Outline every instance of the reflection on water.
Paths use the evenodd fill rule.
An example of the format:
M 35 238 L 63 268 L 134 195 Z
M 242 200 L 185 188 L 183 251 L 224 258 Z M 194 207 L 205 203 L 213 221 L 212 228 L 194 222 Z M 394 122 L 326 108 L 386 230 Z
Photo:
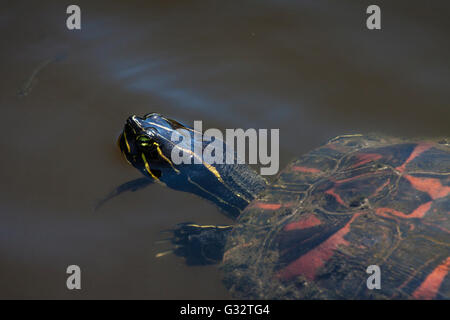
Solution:
M 18 2 L 3 5 L 0 17 L 3 43 L 1 53 L 2 74 L 0 103 L 2 108 L 1 167 L 0 297 L 50 298 L 228 298 L 216 267 L 186 267 L 181 259 L 171 256 L 155 259 L 155 254 L 168 248 L 156 242 L 167 236 L 161 232 L 180 222 L 229 223 L 213 206 L 192 195 L 171 191 L 156 185 L 115 198 L 94 213 L 93 208 L 96 202 L 120 184 L 139 177 L 138 172 L 124 164 L 114 143 L 127 115 L 156 111 L 186 123 L 202 118 L 206 127 L 231 128 L 280 128 L 281 168 L 293 157 L 305 153 L 331 137 L 343 133 L 378 131 L 400 135 L 449 136 L 450 81 L 447 3 L 436 0 L 432 9 L 423 7 L 422 1 L 380 1 L 383 14 L 383 31 L 372 32 L 365 29 L 364 13 L 367 5 L 362 1 L 249 1 L 237 6 L 231 3 L 193 1 L 157 2 L 79 2 L 82 12 L 82 31 L 72 32 L 65 30 L 65 8 L 62 4 Z M 83 276 L 81 292 L 69 292 L 65 287 L 65 268 L 71 264 L 81 265 Z M 33 76 L 33 84 L 21 100 L 15 93 Z M 59 54 L 66 54 L 65 58 L 48 64 L 36 73 L 36 68 Z

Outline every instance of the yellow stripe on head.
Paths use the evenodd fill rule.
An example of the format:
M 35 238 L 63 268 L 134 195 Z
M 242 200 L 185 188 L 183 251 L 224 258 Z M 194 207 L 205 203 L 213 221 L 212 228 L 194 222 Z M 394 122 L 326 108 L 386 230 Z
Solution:
M 131 149 L 126 136 L 126 132 L 124 131 L 123 130 L 123 135 L 126 145 L 127 149 L 130 154 L 131 150 Z
M 155 181 L 164 185 L 166 185 L 160 181 L 158 177 L 154 175 L 154 174 L 151 170 L 150 166 L 143 152 L 141 155 L 142 159 L 144 162 L 145 168 L 148 173 Z
M 224 183 L 224 182 L 221 176 L 215 167 L 205 162 L 203 162 L 204 166 L 212 173 L 215 175 L 218 180 L 222 183 Z
M 186 152 L 190 154 L 194 157 L 201 161 L 204 166 L 220 181 L 218 182 L 224 183 L 224 182 L 220 174 L 215 167 L 203 161 L 203 159 L 194 152 L 193 151 L 188 149 L 180 148 L 183 152 Z
M 180 171 L 174 167 L 173 163 L 165 156 L 160 148 L 159 144 L 155 142 L 153 143 L 157 148 L 157 150 L 159 154 L 164 160 L 170 164 L 174 171 L 178 174 L 180 173 Z
M 190 177 L 187 177 L 188 181 L 204 192 L 210 195 L 216 199 L 220 202 L 232 207 L 236 208 L 236 209 L 240 210 L 239 208 L 226 201 L 213 193 L 204 188 L 200 185 L 192 180 Z
M 205 225 L 191 224 L 187 224 L 187 226 L 199 228 L 212 228 L 223 229 L 232 228 L 232 226 L 226 225 Z

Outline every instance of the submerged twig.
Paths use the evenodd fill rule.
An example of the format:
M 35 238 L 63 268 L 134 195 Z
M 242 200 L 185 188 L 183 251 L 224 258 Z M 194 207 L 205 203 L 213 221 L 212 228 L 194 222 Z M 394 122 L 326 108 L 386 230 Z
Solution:
M 65 58 L 67 54 L 61 54 L 51 58 L 47 59 L 41 63 L 35 68 L 30 76 L 24 83 L 17 93 L 17 95 L 21 98 L 27 96 L 31 91 L 33 87 L 36 80 L 37 75 L 47 66 L 52 62 L 56 62 Z

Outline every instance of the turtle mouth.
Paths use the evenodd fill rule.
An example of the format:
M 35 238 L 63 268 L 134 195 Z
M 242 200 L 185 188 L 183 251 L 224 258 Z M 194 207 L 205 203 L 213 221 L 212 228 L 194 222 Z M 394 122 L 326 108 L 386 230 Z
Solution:
M 117 140 L 117 144 L 122 154 L 128 163 L 135 166 L 137 163 L 137 156 L 139 155 L 139 151 L 135 141 L 137 136 L 143 131 L 139 124 L 135 119 L 135 116 L 130 116 L 127 120 L 122 131 Z

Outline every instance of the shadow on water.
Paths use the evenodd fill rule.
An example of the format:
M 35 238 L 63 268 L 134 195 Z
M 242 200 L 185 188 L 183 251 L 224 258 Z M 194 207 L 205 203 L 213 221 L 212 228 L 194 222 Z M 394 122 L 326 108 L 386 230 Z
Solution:
M 71 31 L 65 28 L 65 6 L 49 1 L 34 3 L 19 1 L 2 5 L 0 21 L 3 42 L 1 51 L 2 77 L 0 82 L 2 115 L 0 175 L 1 181 L 0 298 L 229 298 L 216 267 L 187 267 L 181 259 L 170 255 L 157 259 L 154 254 L 168 249 L 156 242 L 165 236 L 159 232 L 183 221 L 223 224 L 231 222 L 213 206 L 190 194 L 167 190 L 157 185 L 116 196 L 94 213 L 95 203 L 122 183 L 141 176 L 124 162 L 114 143 L 129 114 L 158 112 L 187 123 L 204 119 L 204 128 L 280 128 L 281 168 L 291 159 L 312 149 L 333 136 L 346 133 L 376 131 L 406 136 L 448 136 L 450 115 L 449 33 L 448 4 L 435 0 L 433 8 L 426 7 L 422 1 L 379 1 L 383 11 L 383 30 L 370 33 L 364 25 L 366 1 L 249 1 L 236 6 L 229 2 L 155 2 L 79 1 L 82 12 L 82 31 Z M 83 290 L 70 293 L 65 287 L 65 268 L 71 264 L 78 264 L 83 270 Z M 53 59 L 61 54 L 66 54 L 65 59 Z M 16 95 L 22 88 L 23 98 Z

